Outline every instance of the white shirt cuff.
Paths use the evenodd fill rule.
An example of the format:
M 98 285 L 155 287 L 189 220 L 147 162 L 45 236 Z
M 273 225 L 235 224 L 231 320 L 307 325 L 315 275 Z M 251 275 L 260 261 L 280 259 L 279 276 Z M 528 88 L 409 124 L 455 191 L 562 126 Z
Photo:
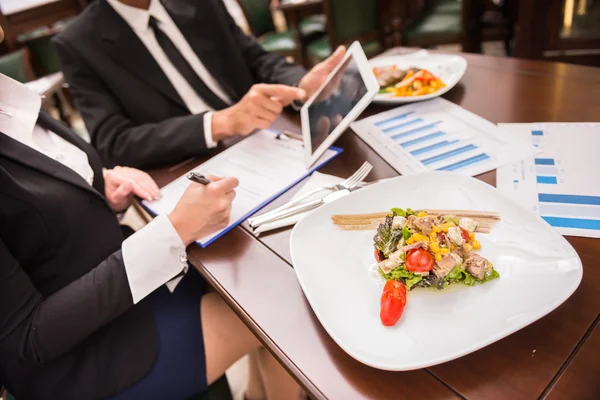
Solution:
M 204 123 L 204 132 L 206 145 L 208 149 L 216 148 L 217 144 L 214 140 L 212 134 L 212 117 L 213 113 L 212 112 L 208 112 L 204 114 L 203 125 Z
M 134 304 L 140 301 L 165 283 L 169 282 L 168 288 L 172 292 L 181 279 L 178 275 L 182 272 L 187 272 L 188 267 L 186 249 L 177 232 L 167 216 L 163 214 L 157 217 L 143 228 L 125 240 L 122 245 L 122 251 L 125 268 Z

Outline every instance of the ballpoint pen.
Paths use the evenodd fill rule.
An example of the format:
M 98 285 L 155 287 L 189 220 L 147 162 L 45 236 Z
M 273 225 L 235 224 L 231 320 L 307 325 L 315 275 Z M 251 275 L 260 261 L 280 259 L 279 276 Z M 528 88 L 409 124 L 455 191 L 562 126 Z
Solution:
M 207 185 L 211 183 L 212 182 L 203 175 L 197 172 L 192 171 L 186 175 L 186 178 L 193 182 L 198 183 L 203 185 Z

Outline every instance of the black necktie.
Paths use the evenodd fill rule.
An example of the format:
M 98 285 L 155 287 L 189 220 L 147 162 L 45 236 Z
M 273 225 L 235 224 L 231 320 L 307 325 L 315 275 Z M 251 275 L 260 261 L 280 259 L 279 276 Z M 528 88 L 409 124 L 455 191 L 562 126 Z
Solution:
M 203 100 L 210 106 L 216 110 L 221 110 L 229 106 L 211 90 L 198 75 L 169 38 L 158 26 L 158 22 L 154 17 L 150 16 L 149 21 L 149 25 L 154 32 L 157 41 L 174 66 Z

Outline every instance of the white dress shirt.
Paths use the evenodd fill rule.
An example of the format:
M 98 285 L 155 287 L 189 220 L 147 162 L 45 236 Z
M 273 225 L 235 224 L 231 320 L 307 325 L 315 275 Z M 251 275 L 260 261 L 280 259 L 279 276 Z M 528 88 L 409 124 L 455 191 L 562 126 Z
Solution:
M 172 292 L 181 279 L 178 275 L 187 272 L 188 267 L 185 246 L 167 216 L 163 215 L 158 217 L 146 226 L 125 240 L 122 245 L 123 259 L 134 303 L 138 302 L 162 285 L 166 284 Z M 92 186 L 95 174 L 91 167 L 86 153 L 66 140 L 36 124 L 41 106 L 41 99 L 39 95 L 19 82 L 0 74 L 0 132 L 32 148 L 70 168 Z
M 192 114 L 197 114 L 209 111 L 204 117 L 204 131 L 207 148 L 216 147 L 212 134 L 212 109 L 197 93 L 189 83 L 173 65 L 156 39 L 153 31 L 149 26 L 149 19 L 151 15 L 159 22 L 159 27 L 168 37 L 197 74 L 212 91 L 227 104 L 231 104 L 231 100 L 216 80 L 205 67 L 159 0 L 151 0 L 148 10 L 144 10 L 126 5 L 117 0 L 106 0 L 132 29 L 154 58 Z

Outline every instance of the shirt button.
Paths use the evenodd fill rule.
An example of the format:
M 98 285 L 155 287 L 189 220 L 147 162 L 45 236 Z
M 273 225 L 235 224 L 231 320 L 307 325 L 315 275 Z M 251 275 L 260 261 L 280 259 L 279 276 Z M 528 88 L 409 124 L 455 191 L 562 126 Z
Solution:
M 179 258 L 180 262 L 183 264 L 187 263 L 188 260 L 187 257 L 186 253 L 182 253 Z
M 62 160 L 64 157 L 63 153 L 58 153 L 55 155 L 55 159 L 58 160 Z

